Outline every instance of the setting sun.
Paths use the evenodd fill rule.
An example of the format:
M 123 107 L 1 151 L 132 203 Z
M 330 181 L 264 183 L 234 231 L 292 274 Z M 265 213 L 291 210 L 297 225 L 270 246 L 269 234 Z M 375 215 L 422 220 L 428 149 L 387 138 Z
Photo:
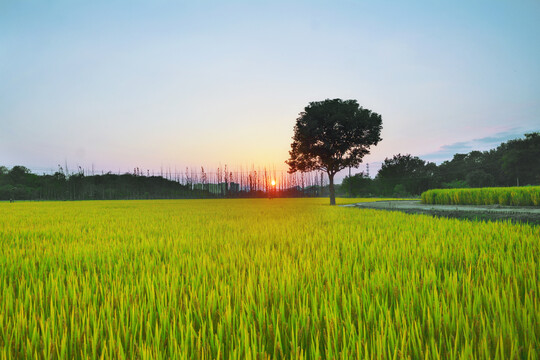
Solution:
M 276 185 L 276 181 L 274 180 L 272 180 L 271 183 L 272 186 L 275 186 Z

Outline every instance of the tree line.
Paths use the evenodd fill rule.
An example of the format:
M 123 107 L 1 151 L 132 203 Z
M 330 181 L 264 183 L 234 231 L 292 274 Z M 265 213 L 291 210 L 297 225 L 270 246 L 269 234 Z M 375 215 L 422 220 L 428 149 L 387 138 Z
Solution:
M 321 171 L 286 173 L 252 166 L 250 170 L 231 171 L 226 165 L 210 172 L 202 168 L 198 169 L 186 168 L 184 172 L 165 170 L 156 175 L 135 167 L 131 173 L 118 174 L 106 173 L 95 175 L 79 167 L 77 172 L 71 173 L 59 166 L 57 171 L 51 174 L 37 175 L 24 166 L 15 166 L 10 169 L 0 165 L 0 200 L 72 200 L 216 198 L 233 197 L 269 197 L 329 196 L 329 183 Z M 353 197 L 386 196 L 403 197 L 416 196 L 429 189 L 500 186 L 540 185 L 540 132 L 526 134 L 522 139 L 510 140 L 489 151 L 474 151 L 464 154 L 455 154 L 452 159 L 439 165 L 408 154 L 398 154 L 385 160 L 375 178 L 368 177 L 364 172 L 345 178 L 340 186 L 336 186 L 336 195 Z M 273 179 L 276 183 L 271 185 Z
M 71 173 L 60 166 L 55 173 L 38 175 L 21 165 L 10 168 L 0 165 L 0 200 L 101 200 L 124 199 L 178 199 L 201 198 L 272 197 L 327 196 L 326 183 L 321 172 L 290 174 L 264 168 L 253 167 L 249 170 L 232 171 L 226 165 L 210 172 L 202 168 L 198 169 L 186 168 L 184 172 L 161 171 L 159 175 L 151 174 L 149 170 L 143 171 L 135 167 L 131 173 L 115 174 L 109 172 L 96 175 L 79 167 L 77 172 Z
M 438 165 L 408 154 L 398 154 L 385 159 L 376 177 L 372 179 L 365 174 L 361 173 L 345 178 L 340 188 L 340 194 L 350 196 L 394 196 L 399 197 L 416 196 L 429 189 L 440 188 L 452 188 L 506 186 L 540 185 L 540 132 L 527 133 L 523 138 L 511 140 L 500 144 L 497 148 L 486 151 L 474 151 L 464 154 L 455 154 L 452 159 Z

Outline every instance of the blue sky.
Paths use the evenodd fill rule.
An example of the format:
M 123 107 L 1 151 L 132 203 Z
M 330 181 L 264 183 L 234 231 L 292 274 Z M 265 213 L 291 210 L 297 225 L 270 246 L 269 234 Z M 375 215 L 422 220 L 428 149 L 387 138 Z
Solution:
M 0 1 L 0 164 L 10 166 L 21 164 L 37 170 L 53 169 L 65 162 L 87 168 L 128 171 L 136 166 L 143 168 L 228 165 L 234 167 L 251 164 L 285 167 L 295 119 L 308 102 L 328 98 L 357 99 L 361 105 L 383 115 L 383 140 L 365 160 L 375 167 L 386 157 L 399 153 L 410 153 L 435 162 L 451 158 L 454 153 L 488 149 L 504 141 L 540 128 L 540 1 L 314 1 L 306 2 L 210 1 L 186 2 L 158 1 L 5 1 Z

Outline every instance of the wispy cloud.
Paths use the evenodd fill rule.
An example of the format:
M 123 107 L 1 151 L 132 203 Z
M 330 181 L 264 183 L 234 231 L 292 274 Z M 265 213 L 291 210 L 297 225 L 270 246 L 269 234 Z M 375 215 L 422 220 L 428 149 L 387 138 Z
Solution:
M 503 132 L 499 132 L 492 135 L 467 141 L 457 142 L 450 144 L 441 146 L 439 150 L 429 153 L 421 155 L 420 157 L 425 160 L 439 163 L 446 160 L 450 160 L 455 153 L 467 153 L 474 150 L 483 151 L 495 148 L 503 142 L 514 139 L 523 137 L 525 133 L 537 131 L 540 131 L 540 129 L 532 130 L 524 130 L 520 128 L 512 128 Z

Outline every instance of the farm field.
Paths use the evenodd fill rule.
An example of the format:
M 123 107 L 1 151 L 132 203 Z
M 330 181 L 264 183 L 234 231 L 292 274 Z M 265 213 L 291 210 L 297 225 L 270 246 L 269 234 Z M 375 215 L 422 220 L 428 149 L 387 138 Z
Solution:
M 540 358 L 540 227 L 502 222 L 483 223 L 366 209 L 330 207 L 326 199 L 177 200 L 0 203 L 0 358 L 211 358 L 234 359 L 267 358 L 445 358 L 524 358 Z M 359 199 L 338 199 L 338 204 L 363 201 Z
M 498 187 L 476 188 L 454 189 L 435 189 L 424 192 L 421 197 L 423 203 L 427 204 L 450 205 L 495 205 L 518 206 L 540 206 L 540 186 L 525 186 L 521 187 Z

